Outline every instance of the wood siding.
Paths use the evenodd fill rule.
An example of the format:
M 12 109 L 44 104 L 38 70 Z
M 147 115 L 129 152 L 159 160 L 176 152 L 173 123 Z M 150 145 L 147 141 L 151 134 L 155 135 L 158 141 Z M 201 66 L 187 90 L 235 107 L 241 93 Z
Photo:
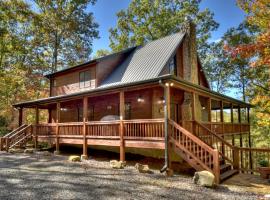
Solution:
M 56 85 L 54 85 L 51 87 L 52 91 L 51 92 L 51 96 L 55 96 L 69 94 L 77 92 L 84 91 L 92 89 L 96 87 L 96 67 L 94 66 L 90 66 L 86 67 L 77 71 L 75 71 L 54 77 L 52 82 L 55 81 L 56 83 Z M 80 88 L 79 80 L 79 76 L 80 72 L 88 71 L 88 69 L 91 73 L 91 75 L 90 86 L 88 87 L 83 88 L 83 87 Z

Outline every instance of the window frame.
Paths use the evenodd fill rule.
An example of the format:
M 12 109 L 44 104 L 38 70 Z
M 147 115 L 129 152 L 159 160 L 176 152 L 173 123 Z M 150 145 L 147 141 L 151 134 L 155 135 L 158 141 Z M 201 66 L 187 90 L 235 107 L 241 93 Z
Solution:
M 91 87 L 91 79 L 92 75 L 91 70 L 87 70 L 79 72 L 79 87 L 80 89 L 87 88 Z M 89 73 L 89 80 L 86 80 L 86 73 Z

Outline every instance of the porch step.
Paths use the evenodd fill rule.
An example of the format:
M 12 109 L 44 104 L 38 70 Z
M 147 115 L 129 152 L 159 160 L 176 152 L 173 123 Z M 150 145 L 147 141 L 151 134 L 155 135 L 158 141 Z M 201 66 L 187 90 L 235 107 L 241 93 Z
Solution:
M 235 169 L 231 170 L 225 172 L 220 175 L 220 181 L 222 182 L 231 177 L 234 175 L 239 173 L 238 170 L 233 170 Z
M 224 164 L 220 166 L 220 173 L 222 174 L 228 171 L 232 170 L 232 166 L 229 164 Z

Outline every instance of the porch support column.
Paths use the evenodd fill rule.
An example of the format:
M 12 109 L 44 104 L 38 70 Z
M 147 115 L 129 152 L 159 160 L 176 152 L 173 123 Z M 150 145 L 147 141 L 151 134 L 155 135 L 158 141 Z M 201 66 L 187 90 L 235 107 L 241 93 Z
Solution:
M 19 109 L 19 113 L 18 126 L 20 127 L 22 125 L 23 119 L 23 109 L 21 106 Z
M 195 94 L 196 93 L 192 92 L 192 129 L 191 129 L 193 134 L 196 135 L 195 128 L 195 122 L 194 122 L 196 119 L 195 109 L 196 103 L 196 99 Z
M 247 108 L 247 120 L 249 125 L 248 140 L 249 144 L 249 148 L 252 148 L 251 138 L 250 125 L 250 108 Z M 253 169 L 252 153 L 250 150 L 249 155 L 250 169 Z
M 52 123 L 52 109 L 50 107 L 48 110 L 48 123 Z
M 87 141 L 86 134 L 87 136 L 86 130 L 87 132 L 86 127 L 86 123 L 88 120 L 87 112 L 88 110 L 88 99 L 89 98 L 85 97 L 83 99 L 83 156 L 82 154 L 81 159 L 85 159 L 89 158 L 87 156 Z
M 60 147 L 59 140 L 59 130 L 60 114 L 60 108 L 61 110 L 60 106 L 60 102 L 57 102 L 56 107 L 56 143 L 55 141 L 56 149 L 54 153 L 57 154 L 59 154 L 59 145 Z
M 224 119 L 223 106 L 223 102 L 221 99 L 220 104 L 220 117 L 222 125 L 222 131 L 221 129 L 222 133 L 222 137 L 225 141 L 224 130 Z M 222 151 L 223 155 L 225 152 L 225 148 L 223 142 L 222 144 Z
M 38 140 L 37 126 L 39 123 L 39 109 L 36 105 L 35 110 L 35 126 L 36 124 L 34 131 L 34 144 L 35 148 L 37 148 Z
M 212 118 L 211 111 L 212 105 L 212 101 L 211 96 L 208 100 L 208 120 L 210 123 L 210 130 L 212 130 Z
M 124 124 L 123 120 L 125 119 L 125 105 L 124 92 L 125 91 L 121 90 L 119 96 L 120 117 L 120 161 L 125 161 L 125 149 L 124 132 Z
M 238 120 L 240 125 L 240 129 L 239 140 L 240 147 L 242 147 L 242 125 L 241 122 L 242 124 L 241 120 L 242 122 L 241 117 L 241 108 L 239 104 L 238 109 Z M 241 150 L 240 156 L 241 164 L 241 168 L 243 164 L 243 153 Z

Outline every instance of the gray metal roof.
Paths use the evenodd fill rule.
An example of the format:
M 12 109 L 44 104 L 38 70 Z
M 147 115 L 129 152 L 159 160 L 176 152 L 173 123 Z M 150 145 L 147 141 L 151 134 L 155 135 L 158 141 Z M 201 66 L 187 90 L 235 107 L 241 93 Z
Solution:
M 180 45 L 185 33 L 179 33 L 181 32 L 175 34 L 150 42 L 143 46 L 140 46 L 136 48 L 122 64 L 115 68 L 113 72 L 103 81 L 99 87 L 104 87 L 113 86 L 130 83 L 151 79 L 159 77 L 160 73 L 173 55 L 179 45 Z

